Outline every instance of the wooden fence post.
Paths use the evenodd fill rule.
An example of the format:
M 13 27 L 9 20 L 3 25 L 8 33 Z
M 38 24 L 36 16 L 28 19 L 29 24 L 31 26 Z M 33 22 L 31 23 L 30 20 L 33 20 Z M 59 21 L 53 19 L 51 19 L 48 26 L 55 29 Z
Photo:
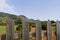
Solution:
M 1 40 L 1 34 L 0 36 L 0 40 Z
M 51 22 L 49 20 L 47 23 L 47 38 L 48 40 L 52 40 L 52 28 L 51 30 L 52 25 L 51 27 Z
M 22 21 L 23 33 L 23 38 L 22 36 L 23 40 L 29 40 L 29 22 L 25 20 Z
M 57 40 L 60 40 L 60 24 L 58 20 L 56 23 L 56 30 L 57 36 Z
M 7 28 L 6 32 L 7 30 L 6 36 L 6 40 L 14 40 L 14 22 L 10 19 L 8 19 L 7 22 Z
M 41 23 L 38 19 L 36 22 L 36 40 L 42 40 L 41 31 Z

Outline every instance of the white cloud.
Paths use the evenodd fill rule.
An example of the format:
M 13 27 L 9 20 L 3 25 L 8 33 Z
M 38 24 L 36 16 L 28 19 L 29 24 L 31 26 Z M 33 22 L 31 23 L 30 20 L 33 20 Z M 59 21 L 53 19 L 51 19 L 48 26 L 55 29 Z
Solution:
M 11 13 L 11 14 L 16 13 L 15 11 L 15 7 L 13 5 L 9 5 L 6 1 L 8 0 L 0 0 L 0 12 L 4 12 Z

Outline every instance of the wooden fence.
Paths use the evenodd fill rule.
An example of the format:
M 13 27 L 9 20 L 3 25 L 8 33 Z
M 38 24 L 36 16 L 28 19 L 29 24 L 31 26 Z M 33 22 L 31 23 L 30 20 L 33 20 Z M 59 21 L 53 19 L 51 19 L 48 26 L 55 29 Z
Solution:
M 8 22 L 10 23 L 7 24 L 7 29 L 6 32 L 7 30 L 6 36 L 6 40 L 14 40 L 14 22 L 12 20 Z M 23 28 L 22 32 L 23 30 L 22 40 L 29 40 L 29 23 L 30 21 L 25 20 L 21 21 L 24 22 L 22 24 Z M 41 29 L 41 22 L 38 20 L 34 20 L 34 21 L 36 24 L 36 40 L 42 40 Z M 49 20 L 47 23 L 47 40 L 52 40 L 51 37 L 52 39 L 52 34 L 51 23 Z M 56 21 L 56 32 L 57 40 L 60 40 L 60 25 L 59 21 Z M 0 35 L 0 40 L 1 40 L 1 36 Z

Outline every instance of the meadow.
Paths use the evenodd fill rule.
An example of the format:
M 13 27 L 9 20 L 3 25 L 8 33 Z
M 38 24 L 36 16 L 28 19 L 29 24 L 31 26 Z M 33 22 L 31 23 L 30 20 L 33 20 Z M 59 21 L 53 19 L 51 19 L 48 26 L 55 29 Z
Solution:
M 6 34 L 6 27 L 8 26 L 0 26 L 0 35 L 5 34 Z M 18 26 L 14 26 L 14 30 L 16 30 L 16 27 Z

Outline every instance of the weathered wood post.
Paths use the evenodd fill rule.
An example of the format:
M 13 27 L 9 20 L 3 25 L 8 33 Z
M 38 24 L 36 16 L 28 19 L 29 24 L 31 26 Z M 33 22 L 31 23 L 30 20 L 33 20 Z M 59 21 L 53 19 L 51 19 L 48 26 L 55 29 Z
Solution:
M 36 20 L 36 40 L 42 40 L 41 31 L 41 22 L 38 20 Z
M 29 22 L 26 20 L 22 20 L 22 21 L 23 33 L 22 39 L 25 40 L 29 40 Z
M 47 23 L 47 38 L 48 40 L 52 40 L 52 34 L 51 23 L 49 20 Z
M 7 20 L 7 25 L 6 36 L 6 40 L 14 40 L 14 22 L 10 19 Z
M 1 40 L 1 34 L 0 36 L 0 40 Z
M 58 20 L 56 23 L 56 30 L 57 36 L 57 40 L 60 40 L 60 24 Z

